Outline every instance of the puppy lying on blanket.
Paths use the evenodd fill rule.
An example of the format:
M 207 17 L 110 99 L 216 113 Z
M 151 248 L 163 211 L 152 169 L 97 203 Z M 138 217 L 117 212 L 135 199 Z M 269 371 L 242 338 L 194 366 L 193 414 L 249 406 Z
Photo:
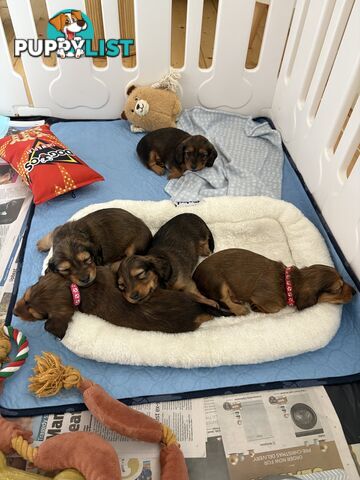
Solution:
M 39 241 L 37 245 L 40 251 L 46 251 L 53 247 L 53 254 L 47 267 L 52 271 L 58 273 L 80 286 L 88 286 L 96 277 L 96 266 L 114 262 L 128 255 L 145 252 L 152 238 L 151 232 L 144 222 L 130 213 L 120 208 L 108 208 L 93 212 L 77 220 L 68 222 L 58 227 Z
M 137 303 L 148 299 L 158 286 L 169 289 L 191 292 L 203 303 L 209 304 L 215 308 L 218 307 L 217 303 L 201 295 L 191 277 L 200 256 L 208 256 L 214 251 L 214 241 L 212 233 L 204 221 L 197 215 L 190 213 L 184 213 L 174 217 L 164 224 L 155 235 L 146 256 L 133 255 L 123 259 L 120 264 L 118 272 L 118 285 L 127 301 L 131 303 Z
M 212 167 L 217 156 L 217 152 L 212 144 L 202 135 L 192 135 L 182 130 L 175 128 L 163 128 L 146 134 L 140 141 L 137 146 L 137 152 L 140 159 L 146 167 L 150 169 L 159 175 L 164 175 L 167 168 L 169 172 L 168 179 L 178 178 L 183 175 L 186 170 L 195 171 L 199 171 L 206 167 Z
M 84 313 L 95 315 L 113 324 L 138 330 L 157 331 L 168 333 L 178 333 L 196 330 L 202 323 L 210 320 L 215 316 L 229 315 L 228 311 L 222 311 L 200 303 L 189 293 L 158 289 L 148 301 L 140 304 L 129 304 L 117 288 L 116 275 L 109 267 L 97 267 L 96 278 L 90 286 L 79 289 L 71 280 L 53 272 L 49 272 L 42 276 L 36 284 L 28 288 L 23 297 L 15 305 L 14 314 L 27 321 L 45 320 L 45 329 L 59 338 L 63 338 L 74 313 L 78 309 Z
M 275 313 L 288 305 L 295 306 L 299 311 L 322 302 L 327 302 L 335 304 L 342 304 L 350 302 L 356 291 L 346 283 L 334 268 L 323 265 L 314 265 L 300 269 L 294 266 L 288 267 L 281 263 L 244 249 L 227 249 L 216 253 L 202 262 L 197 268 L 193 277 L 200 291 L 205 295 L 225 305 L 236 315 L 246 315 L 250 310 L 266 313 Z

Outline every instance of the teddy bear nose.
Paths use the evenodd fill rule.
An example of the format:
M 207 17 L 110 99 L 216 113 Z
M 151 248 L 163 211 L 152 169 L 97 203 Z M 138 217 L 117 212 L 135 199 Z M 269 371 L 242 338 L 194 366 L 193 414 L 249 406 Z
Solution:
M 138 103 L 137 102 L 136 109 L 138 110 L 142 108 L 142 105 Z

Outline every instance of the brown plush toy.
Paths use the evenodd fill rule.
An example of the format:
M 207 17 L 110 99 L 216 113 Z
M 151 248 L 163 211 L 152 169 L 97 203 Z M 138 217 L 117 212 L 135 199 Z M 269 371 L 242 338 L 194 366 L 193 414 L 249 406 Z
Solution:
M 130 128 L 133 133 L 137 132 L 152 131 L 162 128 L 171 127 L 176 127 L 176 120 L 181 111 L 181 104 L 176 92 L 178 87 L 178 79 L 180 75 L 174 72 L 170 72 L 158 82 L 150 86 L 137 86 L 133 85 L 128 88 L 127 93 L 128 97 L 121 118 L 129 121 L 131 125 Z
M 72 367 L 63 365 L 55 354 L 44 353 L 42 357 L 36 357 L 37 364 L 34 370 L 35 374 L 30 380 L 30 390 L 40 397 L 55 395 L 63 388 L 67 389 L 78 388 L 82 393 L 84 402 L 91 413 L 107 427 L 116 432 L 134 439 L 161 444 L 160 458 L 161 470 L 161 480 L 188 480 L 188 474 L 184 458 L 173 432 L 167 426 L 144 414 L 132 409 L 112 398 L 98 385 L 82 377 L 79 371 Z M 82 478 L 86 480 L 121 480 L 121 473 L 117 454 L 113 447 L 97 434 L 88 432 L 80 432 L 64 433 L 46 440 L 38 447 L 31 446 L 28 441 L 31 432 L 22 431 L 21 427 L 0 417 L 0 451 L 7 453 L 12 450 L 16 451 L 21 457 L 29 461 L 42 470 L 49 471 L 72 468 L 80 472 L 81 476 L 71 477 L 75 480 Z M 6 478 L 28 478 L 20 476 L 20 472 L 15 476 L 11 476 L 11 472 L 5 467 Z M 2 473 L 0 456 L 0 479 Z

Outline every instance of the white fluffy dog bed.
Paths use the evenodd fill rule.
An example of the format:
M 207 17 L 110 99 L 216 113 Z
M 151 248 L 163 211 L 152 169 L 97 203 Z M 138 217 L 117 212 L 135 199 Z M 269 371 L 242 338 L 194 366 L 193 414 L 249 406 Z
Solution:
M 243 317 L 224 317 L 215 319 L 204 324 L 195 332 L 176 334 L 167 334 L 155 332 L 143 332 L 113 325 L 95 316 L 76 313 L 62 342 L 68 349 L 82 357 L 106 362 L 133 365 L 168 366 L 185 368 L 258 363 L 292 356 L 324 347 L 334 336 L 340 324 L 341 308 L 331 304 L 320 304 L 299 312 L 289 306 L 276 314 L 266 314 L 252 313 Z M 319 232 L 296 207 L 286 202 L 265 197 L 222 197 L 205 199 L 198 206 L 176 207 L 169 201 L 154 202 L 150 201 L 115 201 L 90 206 L 79 211 L 71 218 L 76 219 L 96 210 L 111 207 L 123 208 L 142 218 L 153 232 L 169 219 L 182 212 L 194 212 L 206 221 L 214 235 L 216 251 L 232 247 L 246 248 L 286 264 L 301 267 L 317 263 L 332 265 L 327 248 Z

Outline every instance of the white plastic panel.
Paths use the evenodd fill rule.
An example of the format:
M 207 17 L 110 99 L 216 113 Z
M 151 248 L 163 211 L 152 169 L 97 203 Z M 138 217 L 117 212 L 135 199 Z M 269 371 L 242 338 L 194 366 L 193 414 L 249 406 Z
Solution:
M 181 70 L 182 78 L 181 85 L 183 106 L 188 107 L 201 104 L 207 107 L 223 108 L 244 114 L 259 115 L 269 113 L 295 0 L 271 0 L 259 64 L 254 70 L 246 70 L 245 61 L 256 0 L 220 0 L 214 49 L 214 63 L 210 69 L 200 70 L 199 61 L 203 0 L 188 0 L 185 55 L 185 64 Z M 91 59 L 59 59 L 56 67 L 46 67 L 40 58 L 32 58 L 25 53 L 22 58 L 26 75 L 33 101 L 33 108 L 20 95 L 10 101 L 10 109 L 17 102 L 15 113 L 27 115 L 46 114 L 66 118 L 119 118 L 125 99 L 126 87 L 132 83 L 146 84 L 155 82 L 170 69 L 171 45 L 171 12 L 172 0 L 134 0 L 137 61 L 136 67 L 129 69 L 123 68 L 121 58 L 108 58 L 106 68 L 96 68 Z M 8 0 L 9 8 L 17 38 L 36 38 L 36 31 L 29 0 Z M 105 38 L 119 38 L 118 5 L 116 0 L 102 0 L 102 9 Z M 46 0 L 49 18 L 64 8 L 63 0 Z M 81 0 L 68 0 L 66 7 L 85 11 L 85 2 Z M 13 76 L 10 70 L 11 65 L 6 65 L 7 75 L 1 78 L 6 88 Z M 9 111 L 9 101 L 0 100 L 0 114 Z
M 275 94 L 272 113 L 273 120 L 283 136 L 284 141 L 346 257 L 356 273 L 360 277 L 360 165 L 358 161 L 347 179 L 346 170 L 360 142 L 360 108 L 358 96 L 360 92 L 360 31 L 359 27 L 360 11 L 360 0 L 319 0 L 315 2 L 299 2 L 296 8 L 293 25 Z M 296 41 L 300 20 L 305 7 L 306 12 L 300 41 Z M 350 119 L 345 125 L 348 114 Z

